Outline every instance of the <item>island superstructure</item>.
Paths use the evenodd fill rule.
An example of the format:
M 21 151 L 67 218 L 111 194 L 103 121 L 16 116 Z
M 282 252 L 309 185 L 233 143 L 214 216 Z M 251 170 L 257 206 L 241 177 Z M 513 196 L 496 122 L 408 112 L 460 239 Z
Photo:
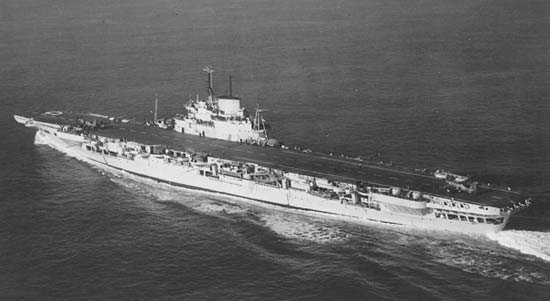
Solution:
M 122 122 L 106 116 L 98 121 L 99 114 L 73 114 L 54 111 L 26 117 L 15 115 L 15 121 L 37 130 L 36 139 L 68 155 L 102 168 L 117 170 L 171 185 L 220 193 L 288 208 L 317 212 L 360 222 L 371 221 L 409 226 L 418 228 L 472 233 L 488 233 L 502 230 L 514 212 L 529 205 L 530 199 L 514 191 L 479 185 L 472 179 L 448 172 L 438 171 L 434 174 L 421 173 L 316 153 L 306 153 L 281 148 L 261 147 L 246 143 L 235 143 L 235 139 L 212 139 L 205 135 L 194 135 L 133 122 Z
M 198 94 L 195 99 L 191 98 L 186 105 L 187 114 L 179 114 L 174 117 L 174 130 L 183 133 L 236 142 L 242 142 L 263 145 L 268 143 L 267 131 L 265 121 L 261 114 L 262 110 L 257 107 L 254 117 L 250 116 L 245 108 L 241 107 L 240 98 L 236 97 L 232 95 L 232 83 L 230 77 L 229 95 L 225 96 L 216 96 L 213 87 L 213 68 L 206 67 L 202 70 L 208 73 L 208 95 L 206 99 L 200 99 Z

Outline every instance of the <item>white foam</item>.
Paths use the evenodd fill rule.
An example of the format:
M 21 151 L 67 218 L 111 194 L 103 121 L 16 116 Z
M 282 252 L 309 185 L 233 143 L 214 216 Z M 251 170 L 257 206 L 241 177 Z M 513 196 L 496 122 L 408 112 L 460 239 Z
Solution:
M 224 203 L 208 202 L 203 202 L 195 206 L 191 207 L 195 210 L 205 213 L 209 213 L 236 214 L 242 214 L 247 212 L 246 210 L 241 208 L 241 207 L 229 204 Z
M 550 232 L 527 231 L 511 230 L 508 230 L 493 234 L 486 235 L 491 239 L 499 243 L 500 245 L 517 250 L 524 254 L 532 255 L 544 260 L 550 262 Z
M 47 143 L 38 130 L 35 135 L 34 144 L 37 145 L 46 145 Z
M 278 212 L 271 212 L 260 215 L 260 218 L 263 223 L 273 231 L 280 235 L 288 238 L 319 243 L 332 243 L 346 241 L 351 236 L 334 227 L 317 224 L 309 221 L 302 216 L 289 215 Z
M 494 249 L 489 246 L 480 245 L 476 246 L 470 245 L 471 242 L 464 242 L 456 241 L 451 244 L 441 244 L 430 248 L 430 253 L 434 256 L 436 261 L 446 265 L 454 267 L 466 272 L 481 275 L 485 277 L 496 278 L 504 280 L 510 280 L 518 282 L 547 283 L 549 279 L 545 272 L 545 268 L 542 268 L 533 262 L 529 264 L 518 264 L 518 258 L 512 254 Z

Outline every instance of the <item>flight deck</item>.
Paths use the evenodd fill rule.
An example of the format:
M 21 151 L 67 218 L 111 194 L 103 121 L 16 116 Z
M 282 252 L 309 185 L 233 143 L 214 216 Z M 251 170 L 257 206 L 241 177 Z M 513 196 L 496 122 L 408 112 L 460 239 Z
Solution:
M 210 138 L 187 134 L 183 134 L 173 130 L 162 129 L 136 122 L 109 122 L 104 128 L 91 130 L 90 134 L 116 139 L 124 139 L 150 145 L 162 145 L 174 150 L 208 154 L 215 157 L 238 161 L 255 163 L 266 167 L 304 174 L 331 180 L 355 183 L 359 181 L 365 183 L 373 185 L 402 187 L 427 193 L 485 205 L 503 208 L 526 198 L 519 193 L 496 187 L 480 186 L 475 193 L 452 190 L 443 180 L 435 178 L 433 175 L 354 159 L 343 158 L 315 152 L 306 152 L 276 147 L 265 147 Z M 37 115 L 34 119 L 63 124 L 75 124 L 76 118 L 66 114 L 54 117 L 50 116 Z

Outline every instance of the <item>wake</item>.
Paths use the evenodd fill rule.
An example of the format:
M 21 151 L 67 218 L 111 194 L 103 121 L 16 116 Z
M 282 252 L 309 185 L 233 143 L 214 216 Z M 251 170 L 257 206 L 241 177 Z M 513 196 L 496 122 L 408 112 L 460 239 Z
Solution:
M 300 241 L 312 242 L 322 244 L 344 242 L 348 240 L 351 236 L 337 227 L 328 225 L 315 223 L 313 219 L 309 219 L 302 216 L 273 211 L 275 212 L 263 212 L 259 216 L 264 225 L 279 235 L 288 238 Z
M 501 245 L 505 247 L 517 250 L 524 254 L 532 255 L 544 260 L 550 262 L 550 232 L 527 231 L 513 230 L 508 230 L 497 233 L 487 234 L 488 238 L 497 242 Z
M 527 231 L 513 230 L 507 230 L 494 234 L 487 234 L 487 238 L 496 242 L 502 246 L 522 252 L 520 253 L 531 255 L 546 261 L 550 263 L 550 232 Z M 303 240 L 322 242 L 346 241 L 349 237 L 330 228 L 320 228 L 316 225 L 312 225 L 308 223 L 291 223 L 294 221 L 280 216 L 274 216 L 264 215 L 262 219 L 265 225 L 277 233 L 290 238 L 296 238 Z M 154 196 L 161 200 L 176 200 L 182 197 L 178 192 L 185 191 L 189 193 L 184 194 L 187 198 L 195 194 L 190 193 L 188 189 L 175 189 L 171 185 L 169 190 L 167 185 L 160 185 L 154 181 L 131 175 L 126 173 L 122 173 L 113 169 L 108 169 L 90 164 L 100 170 L 106 170 L 116 178 L 110 177 L 112 181 L 124 186 L 130 185 L 133 190 L 141 191 Z M 191 202 L 192 208 L 202 212 L 209 213 L 241 214 L 248 211 L 239 206 L 235 206 L 221 205 L 216 202 L 208 202 L 201 201 L 197 202 Z M 135 181 L 148 184 L 149 188 L 157 188 L 155 189 L 146 189 L 137 185 L 130 184 L 122 178 L 128 178 Z M 43 137 L 37 132 L 34 143 L 38 145 L 47 143 Z

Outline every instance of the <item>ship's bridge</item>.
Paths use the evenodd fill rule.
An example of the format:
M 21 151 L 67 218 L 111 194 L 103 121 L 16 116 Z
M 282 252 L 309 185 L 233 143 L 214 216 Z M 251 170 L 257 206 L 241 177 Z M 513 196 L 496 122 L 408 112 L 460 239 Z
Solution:
M 188 112 L 187 116 L 192 119 L 195 119 L 203 121 L 211 121 L 212 119 L 211 117 L 214 112 L 213 111 L 205 100 L 202 100 L 186 105 L 186 108 Z

